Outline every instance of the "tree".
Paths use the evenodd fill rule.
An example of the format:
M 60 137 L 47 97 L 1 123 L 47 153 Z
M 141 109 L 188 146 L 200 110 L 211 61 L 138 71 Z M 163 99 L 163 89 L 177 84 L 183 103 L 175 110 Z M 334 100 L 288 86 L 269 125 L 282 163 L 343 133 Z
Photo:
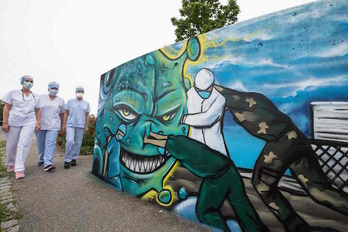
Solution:
M 182 0 L 182 8 L 179 10 L 181 18 L 171 18 L 172 24 L 176 27 L 175 32 L 176 37 L 176 42 L 182 40 L 228 25 L 235 23 L 237 20 L 237 16 L 240 10 L 235 0 L 229 0 L 226 5 L 221 4 L 218 0 Z

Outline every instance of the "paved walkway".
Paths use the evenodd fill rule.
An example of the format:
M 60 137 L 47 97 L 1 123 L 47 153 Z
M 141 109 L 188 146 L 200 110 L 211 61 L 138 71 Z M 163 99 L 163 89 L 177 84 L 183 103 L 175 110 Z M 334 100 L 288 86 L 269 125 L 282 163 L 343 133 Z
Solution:
M 63 168 L 63 151 L 57 149 L 54 160 L 57 170 L 47 174 L 42 168 L 35 167 L 37 160 L 37 149 L 33 142 L 26 164 L 26 178 L 19 180 L 15 180 L 14 175 L 11 176 L 17 209 L 23 216 L 19 221 L 20 231 L 209 231 L 208 228 L 184 219 L 164 209 L 128 195 L 110 187 L 91 174 L 92 156 L 81 156 L 76 167 L 71 167 L 67 170 Z

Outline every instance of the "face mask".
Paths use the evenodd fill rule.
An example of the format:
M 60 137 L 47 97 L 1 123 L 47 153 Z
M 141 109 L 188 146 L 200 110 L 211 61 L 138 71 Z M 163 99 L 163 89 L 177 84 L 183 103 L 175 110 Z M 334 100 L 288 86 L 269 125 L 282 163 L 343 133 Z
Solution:
M 84 94 L 85 93 L 76 93 L 76 97 L 79 98 L 83 98 Z
M 49 90 L 49 94 L 52 96 L 56 96 L 58 92 L 58 90 L 50 89 Z
M 34 83 L 28 82 L 23 81 L 25 82 L 23 82 L 23 86 L 25 89 L 29 89 L 28 90 L 32 88 L 33 84 Z
M 206 91 L 198 91 L 198 94 L 204 99 L 210 98 L 209 97 L 211 93 L 212 92 Z

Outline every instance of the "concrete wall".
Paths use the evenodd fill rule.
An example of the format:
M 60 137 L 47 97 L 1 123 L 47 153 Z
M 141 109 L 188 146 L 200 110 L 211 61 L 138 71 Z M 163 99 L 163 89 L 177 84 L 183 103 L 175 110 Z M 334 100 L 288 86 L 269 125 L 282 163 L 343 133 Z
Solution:
M 327 227 L 343 231 L 347 228 L 348 203 L 347 190 L 348 182 L 347 177 L 348 144 L 343 140 L 310 138 L 312 134 L 318 134 L 317 128 L 323 127 L 340 138 L 346 137 L 348 133 L 346 126 L 340 128 L 335 124 L 330 131 L 330 119 L 324 120 L 317 112 L 318 106 L 315 102 L 346 105 L 348 101 L 348 3 L 343 0 L 320 1 L 264 16 L 219 29 L 163 48 L 134 59 L 111 70 L 101 76 L 99 102 L 93 164 L 93 173 L 118 189 L 172 211 L 186 218 L 225 230 L 240 231 L 263 230 L 267 227 L 272 231 L 292 231 L 307 230 L 310 226 Z M 337 108 L 342 126 L 348 123 L 348 108 Z M 327 124 L 318 125 L 323 119 Z

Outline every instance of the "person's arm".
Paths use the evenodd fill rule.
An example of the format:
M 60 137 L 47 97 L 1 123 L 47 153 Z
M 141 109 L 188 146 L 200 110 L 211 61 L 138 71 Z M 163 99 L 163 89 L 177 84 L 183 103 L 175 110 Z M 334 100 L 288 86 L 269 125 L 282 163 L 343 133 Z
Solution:
M 66 123 L 69 113 L 69 111 L 67 110 L 65 110 L 63 118 L 62 128 L 63 132 L 66 132 Z
M 85 132 L 89 131 L 88 130 L 89 120 L 89 112 L 87 112 L 86 115 L 86 119 L 85 128 Z
M 60 113 L 59 117 L 60 116 L 61 123 L 61 127 L 59 133 L 60 137 L 61 136 L 63 135 L 63 131 L 64 117 L 64 113 Z
M 2 131 L 7 132 L 9 131 L 8 119 L 9 117 L 9 112 L 11 108 L 11 105 L 5 102 L 5 103 L 3 111 L 3 120 Z
M 37 122 L 35 129 L 35 131 L 39 131 L 41 127 L 41 112 L 40 108 L 36 108 L 35 111 Z
M 209 127 L 211 126 L 221 118 L 224 112 L 224 106 L 226 101 L 225 100 L 223 96 L 220 96 L 216 98 L 216 99 L 210 107 L 209 109 L 204 112 L 200 113 L 192 114 L 185 115 L 183 120 L 185 124 L 195 127 L 202 127 L 204 126 Z

